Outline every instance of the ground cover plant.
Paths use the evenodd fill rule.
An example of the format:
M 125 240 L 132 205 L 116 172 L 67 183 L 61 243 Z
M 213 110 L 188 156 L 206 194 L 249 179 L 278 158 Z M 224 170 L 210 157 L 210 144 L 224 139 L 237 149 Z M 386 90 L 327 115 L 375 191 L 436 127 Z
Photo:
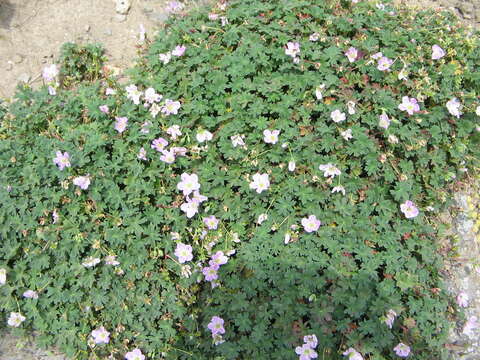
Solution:
M 132 71 L 130 84 L 120 85 L 110 78 L 76 83 L 74 89 L 58 82 L 59 69 L 53 64 L 44 70 L 45 87 L 38 91 L 23 87 L 1 113 L 0 144 L 0 237 L 0 307 L 6 325 L 20 331 L 38 329 L 42 345 L 56 344 L 74 359 L 351 359 L 444 358 L 447 331 L 459 307 L 443 289 L 439 276 L 442 260 L 434 239 L 443 231 L 429 218 L 448 203 L 449 185 L 478 163 L 480 112 L 479 40 L 458 25 L 450 14 L 425 11 L 412 13 L 379 3 L 300 0 L 278 1 L 241 0 L 224 3 L 182 17 L 181 3 L 168 4 L 175 14 Z

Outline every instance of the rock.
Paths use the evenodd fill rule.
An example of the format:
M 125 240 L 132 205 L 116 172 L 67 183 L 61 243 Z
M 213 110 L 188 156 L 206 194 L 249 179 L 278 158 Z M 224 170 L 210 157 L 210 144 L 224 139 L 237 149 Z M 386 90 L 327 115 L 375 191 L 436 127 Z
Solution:
M 89 26 L 91 25 L 86 25 L 84 29 L 85 29 L 85 32 L 89 32 L 91 27 Z
M 118 14 L 125 15 L 127 14 L 129 10 L 131 5 L 130 0 L 116 0 L 116 11 Z
M 121 23 L 122 22 L 126 21 L 127 17 L 126 15 L 118 14 L 117 15 L 116 13 L 115 18 L 116 21 Z
M 22 56 L 18 54 L 13 57 L 13 62 L 16 64 L 18 64 L 22 62 L 23 60 L 23 56 Z
M 30 75 L 26 73 L 22 73 L 18 78 L 17 80 L 20 82 L 27 83 L 28 83 L 30 79 Z

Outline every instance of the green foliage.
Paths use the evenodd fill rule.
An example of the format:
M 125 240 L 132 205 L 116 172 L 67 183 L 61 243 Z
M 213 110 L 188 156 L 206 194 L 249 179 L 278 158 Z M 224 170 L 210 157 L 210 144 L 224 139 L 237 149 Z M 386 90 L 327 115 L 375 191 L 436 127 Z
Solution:
M 131 71 L 132 82 L 142 90 L 152 87 L 166 99 L 180 100 L 179 114 L 151 116 L 149 108 L 126 99 L 124 86 L 116 85 L 117 95 L 105 96 L 105 85 L 91 82 L 51 97 L 46 90 L 21 90 L 1 121 L 0 172 L 0 268 L 7 269 L 7 283 L 0 288 L 0 308 L 4 315 L 19 311 L 27 318 L 21 327 L 40 330 L 43 344 L 57 343 L 68 355 L 78 359 L 115 357 L 119 359 L 136 346 L 150 359 L 296 359 L 295 346 L 301 346 L 304 334 L 317 334 L 320 359 L 339 359 L 347 347 L 353 347 L 370 359 L 395 359 L 393 347 L 401 341 L 410 346 L 415 359 L 441 358 L 454 306 L 441 285 L 438 273 L 442 263 L 435 241 L 440 232 L 428 219 L 427 207 L 444 207 L 451 181 L 463 173 L 457 169 L 477 166 L 479 144 L 477 108 L 480 92 L 478 36 L 470 36 L 446 13 L 400 11 L 393 16 L 369 3 L 303 0 L 231 1 L 226 11 L 213 9 L 230 22 L 222 27 L 219 20 L 209 20 L 206 10 L 173 20 L 151 45 L 140 66 Z M 61 71 L 69 83 L 99 78 L 102 52 L 65 46 Z M 177 188 L 182 173 L 198 174 L 201 194 L 209 197 L 190 220 L 180 208 L 185 199 Z M 159 136 L 188 149 L 187 157 L 178 156 L 173 164 L 162 162 L 150 143 Z M 201 267 L 207 266 L 212 253 L 236 251 L 219 270 L 219 286 L 214 288 L 202 278 Z M 178 241 L 193 246 L 192 276 L 185 277 L 174 253 Z M 214 346 L 207 325 L 214 315 L 225 319 L 224 343 Z M 269 173 L 271 188 L 259 194 L 248 187 L 254 173 Z M 110 344 L 88 347 L 91 332 L 102 325 L 110 332 Z M 403 96 L 419 98 L 421 112 L 409 116 L 398 108 Z M 120 265 L 116 267 L 102 263 L 90 268 L 81 265 L 90 256 L 103 259 L 108 255 L 116 255 Z M 357 111 L 340 124 L 330 120 L 332 110 L 347 112 L 347 102 L 355 101 Z M 390 71 L 379 71 L 370 56 L 379 51 L 394 61 Z M 313 213 L 323 224 L 317 232 L 306 233 L 299 222 Z M 164 64 L 158 57 L 183 43 L 187 48 L 185 55 Z M 407 220 L 399 208 L 408 199 L 420 207 L 420 216 Z M 70 153 L 71 166 L 61 171 L 52 161 L 57 150 Z M 285 45 L 293 40 L 301 43 L 299 65 L 285 54 Z M 343 173 L 334 179 L 325 178 L 318 165 L 334 163 Z M 450 115 L 445 104 L 455 96 L 463 105 L 461 118 Z M 267 144 L 262 140 L 264 129 L 280 129 L 278 144 Z M 221 221 L 218 229 L 204 233 L 203 217 L 214 215 Z M 90 187 L 84 191 L 73 185 L 73 178 L 90 174 Z M 350 64 L 344 52 L 352 46 L 363 52 L 363 57 Z M 436 43 L 448 52 L 441 60 L 431 61 L 431 47 Z M 381 320 L 390 308 L 399 314 L 391 330 Z M 114 128 L 115 116 L 129 117 L 127 129 L 119 134 Z M 199 144 L 195 137 L 202 128 L 214 134 L 210 142 Z M 166 128 L 179 124 L 183 134 L 176 140 L 167 137 Z M 378 118 L 384 111 L 393 121 L 388 129 L 379 128 Z M 232 147 L 231 136 L 242 134 L 247 147 Z M 38 291 L 39 299 L 21 298 L 27 288 Z M 339 132 L 351 128 L 354 139 L 344 140 Z M 316 100 L 315 89 L 324 83 L 323 100 Z M 136 158 L 141 146 L 146 149 L 148 161 Z M 153 123 L 148 134 L 140 131 L 145 121 Z M 331 192 L 336 185 L 343 185 L 346 195 Z M 297 162 L 295 172 L 286 170 L 290 160 Z M 408 73 L 408 80 L 397 79 L 402 68 Z M 257 216 L 266 213 L 269 219 L 258 225 Z M 101 104 L 110 107 L 109 115 L 99 110 Z M 307 40 L 315 32 L 320 35 L 317 42 Z M 51 221 L 54 210 L 60 215 L 59 222 Z M 291 242 L 284 244 L 285 233 L 291 234 Z M 398 138 L 398 144 L 387 140 L 392 134 Z M 172 240 L 171 232 L 180 234 L 180 240 Z
M 77 83 L 84 81 L 94 81 L 101 78 L 103 65 L 106 58 L 104 55 L 104 47 L 100 44 L 92 44 L 80 45 L 73 43 L 66 43 L 62 45 L 61 50 L 60 58 L 62 83 L 65 87 L 69 87 Z

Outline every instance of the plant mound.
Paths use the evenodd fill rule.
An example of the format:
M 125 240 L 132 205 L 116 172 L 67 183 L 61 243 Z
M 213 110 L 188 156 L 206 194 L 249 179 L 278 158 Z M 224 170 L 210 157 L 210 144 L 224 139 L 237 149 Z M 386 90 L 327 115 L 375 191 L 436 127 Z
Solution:
M 39 330 L 43 345 L 56 344 L 74 359 L 262 359 L 357 359 L 442 358 L 450 321 L 456 312 L 454 302 L 442 288 L 439 273 L 443 256 L 434 241 L 442 230 L 428 219 L 445 205 L 450 184 L 478 161 L 480 101 L 480 46 L 478 36 L 471 36 L 447 13 L 399 11 L 385 3 L 300 0 L 240 0 L 171 19 L 131 73 L 131 83 L 125 87 L 106 77 L 101 81 L 80 83 L 75 89 L 55 88 L 55 68 L 45 77 L 51 85 L 40 90 L 20 89 L 15 102 L 0 111 L 0 202 L 0 310 L 11 328 Z M 69 58 L 70 69 L 88 68 L 88 54 L 76 60 L 73 49 Z M 68 65 L 61 73 L 73 82 L 83 78 L 81 73 L 68 74 Z M 92 72 L 97 78 L 100 53 L 96 54 Z M 171 11 L 183 12 L 179 3 L 171 3 Z

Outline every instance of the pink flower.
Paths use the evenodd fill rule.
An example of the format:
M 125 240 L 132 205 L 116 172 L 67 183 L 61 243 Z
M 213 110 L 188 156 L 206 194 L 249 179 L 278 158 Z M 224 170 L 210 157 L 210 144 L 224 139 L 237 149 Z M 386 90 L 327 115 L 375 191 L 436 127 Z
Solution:
M 387 130 L 390 125 L 390 121 L 391 122 L 387 114 L 383 112 L 379 117 L 379 126 Z
M 453 98 L 447 102 L 446 105 L 447 108 L 450 114 L 458 118 L 462 115 L 462 113 L 459 109 L 463 106 L 462 105 L 457 98 Z
M 182 181 L 177 184 L 177 189 L 183 191 L 183 196 L 187 196 L 194 191 L 200 189 L 200 185 L 198 182 L 198 176 L 195 174 L 182 173 L 181 176 L 181 180 Z
M 100 328 L 96 329 L 91 332 L 91 336 L 93 337 L 95 344 L 99 344 L 103 343 L 105 344 L 109 343 L 109 337 L 110 333 L 102 326 Z
M 250 189 L 256 190 L 257 193 L 260 193 L 269 188 L 270 184 L 269 179 L 269 175 L 267 174 L 261 174 L 257 173 L 252 176 L 253 180 L 249 185 Z
M 419 213 L 419 211 L 418 209 L 412 201 L 408 200 L 406 202 L 400 205 L 400 209 L 407 219 L 416 217 Z
M 269 129 L 263 131 L 264 138 L 264 142 L 267 143 L 272 144 L 276 144 L 278 141 L 278 136 L 280 132 L 279 130 L 274 130 L 270 131 Z
M 215 335 L 216 334 L 224 334 L 225 332 L 224 325 L 224 321 L 221 317 L 215 316 L 214 315 L 211 319 L 210 323 L 207 326 L 211 333 Z
M 371 58 L 377 60 L 383 57 L 383 56 L 382 52 L 378 52 L 376 53 L 372 55 L 371 54 Z
M 178 243 L 175 252 L 174 251 L 175 256 L 177 256 L 179 263 L 184 263 L 193 259 L 192 250 L 192 246 L 181 243 Z
M 304 344 L 304 345 L 296 347 L 295 351 L 299 356 L 299 360 L 308 360 L 313 359 L 318 357 L 318 354 L 308 345 L 310 344 Z
M 187 47 L 178 45 L 178 47 L 177 45 L 173 51 L 172 50 L 172 55 L 175 56 L 179 57 L 184 55 L 186 48 Z
M 28 290 L 23 293 L 23 297 L 33 299 L 38 299 L 38 293 L 36 291 L 30 290 Z
M 345 113 L 344 113 L 337 109 L 337 110 L 332 111 L 330 115 L 332 120 L 336 123 L 338 123 L 343 121 L 347 118 L 346 117 Z
M 314 232 L 318 230 L 321 224 L 320 220 L 317 219 L 315 215 L 311 215 L 307 218 L 303 218 L 301 221 L 302 226 L 303 226 L 305 231 L 309 233 L 312 232 Z
M 89 189 L 88 188 L 90 184 L 90 178 L 88 173 L 86 176 L 82 176 L 76 177 L 73 179 L 73 184 L 80 187 L 83 190 Z
M 161 108 L 161 112 L 167 115 L 173 114 L 177 114 L 179 109 L 180 109 L 181 105 L 179 101 L 175 101 L 168 99 L 165 100 L 165 105 Z
M 169 3 L 168 1 L 166 8 L 165 8 L 167 12 L 170 12 L 175 13 L 181 11 L 184 7 L 185 6 L 181 3 L 177 1 L 170 1 Z
M 409 98 L 408 96 L 404 96 L 403 98 L 402 96 L 402 103 L 398 105 L 398 109 L 404 111 L 406 111 L 409 115 L 413 115 L 415 112 L 419 112 L 420 108 L 416 99 L 414 98 Z
M 294 58 L 300 53 L 300 44 L 297 42 L 288 42 L 285 49 L 285 54 Z
M 151 145 L 151 148 L 154 149 L 159 152 L 162 152 L 165 148 L 169 144 L 168 141 L 161 137 L 160 138 L 154 139 Z
M 356 48 L 352 47 L 350 47 L 345 53 L 350 63 L 352 63 L 357 59 L 358 55 L 358 50 Z
M 445 56 L 445 52 L 440 46 L 435 44 L 435 45 L 432 46 L 432 60 L 437 60 Z
M 104 113 L 107 114 L 109 113 L 109 107 L 106 105 L 101 105 L 100 107 L 99 105 L 99 110 Z
M 364 360 L 361 354 L 353 348 L 348 348 L 343 354 L 343 355 L 348 357 L 348 360 Z
M 393 64 L 393 60 L 383 56 L 378 60 L 378 64 L 377 69 L 381 71 L 385 71 L 390 69 L 391 65 Z
M 137 347 L 136 349 L 132 350 L 132 351 L 125 354 L 125 359 L 128 360 L 145 360 L 145 356 L 142 353 Z
M 180 126 L 178 125 L 173 125 L 166 130 L 167 134 L 169 134 L 173 140 L 174 140 L 178 139 L 176 138 L 182 135 L 182 133 L 180 130 Z
M 163 150 L 162 153 L 161 157 L 160 155 L 160 160 L 168 164 L 171 164 L 175 162 L 175 152 L 171 150 L 169 151 Z
M 68 153 L 66 152 L 65 152 L 62 154 L 61 150 L 56 152 L 56 156 L 53 160 L 54 163 L 58 166 L 61 171 L 66 167 L 70 167 L 71 166 L 70 161 L 70 157 Z
M 228 261 L 228 257 L 224 255 L 225 254 L 221 251 L 217 251 L 212 257 L 210 261 L 209 260 L 209 264 L 211 267 L 215 267 L 217 269 L 222 265 L 227 263 Z
M 215 280 L 218 279 L 218 272 L 217 274 L 218 265 L 217 267 L 211 266 L 207 267 L 204 267 L 202 270 L 203 275 L 205 276 L 205 280 L 210 282 Z
M 401 343 L 400 343 L 393 349 L 398 357 L 408 357 L 410 353 L 411 350 L 409 346 L 405 344 Z
M 214 13 L 209 13 L 208 16 L 209 20 L 213 21 L 218 20 L 219 15 Z
M 464 292 L 461 292 L 457 295 L 456 300 L 457 304 L 461 307 L 467 307 L 468 305 L 469 299 L 468 295 Z
M 202 220 L 209 230 L 213 230 L 217 229 L 219 221 L 214 215 L 210 215 L 212 216 L 206 217 Z
M 114 128 L 120 133 L 122 133 L 126 129 L 128 121 L 128 118 L 126 117 L 115 117 L 116 121 Z
M 171 147 L 171 149 L 170 149 L 175 155 L 176 156 L 186 156 L 187 149 L 184 147 Z

